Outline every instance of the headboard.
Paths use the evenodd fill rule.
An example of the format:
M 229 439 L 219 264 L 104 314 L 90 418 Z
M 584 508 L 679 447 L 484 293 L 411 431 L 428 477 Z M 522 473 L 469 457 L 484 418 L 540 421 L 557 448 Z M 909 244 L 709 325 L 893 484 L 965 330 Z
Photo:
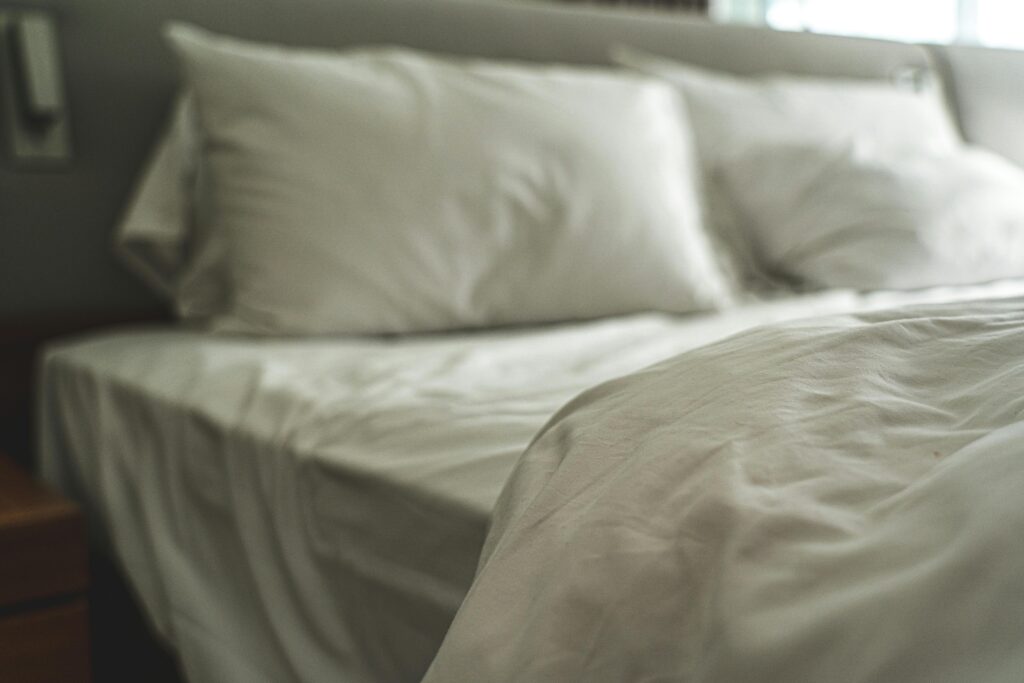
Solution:
M 658 13 L 571 6 L 463 0 L 33 0 L 27 7 L 50 10 L 56 15 L 64 61 L 74 157 L 68 169 L 47 172 L 15 170 L 6 155 L 0 161 L 0 319 L 77 311 L 127 311 L 159 305 L 155 299 L 114 261 L 110 236 L 133 182 L 165 120 L 176 86 L 176 67 L 159 31 L 167 19 L 181 19 L 246 38 L 314 46 L 394 43 L 455 54 L 577 63 L 607 63 L 608 46 L 620 42 L 738 73 L 775 71 L 859 77 L 883 77 L 902 67 L 930 65 L 928 51 L 919 47 L 873 41 L 780 33 L 745 27 L 712 25 L 701 20 Z M 5 124 L 0 142 L 8 144 Z

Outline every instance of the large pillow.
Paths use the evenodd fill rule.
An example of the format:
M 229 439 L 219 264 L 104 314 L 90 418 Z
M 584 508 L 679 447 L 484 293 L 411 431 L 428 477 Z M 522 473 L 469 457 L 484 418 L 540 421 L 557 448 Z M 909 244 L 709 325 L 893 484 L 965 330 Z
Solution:
M 218 37 L 178 24 L 168 31 L 195 97 L 203 138 L 203 163 L 208 172 L 211 230 L 224 234 L 231 303 L 215 324 L 220 330 L 290 334 L 407 332 L 584 318 L 645 310 L 686 312 L 726 306 L 730 293 L 703 233 L 697 178 L 684 107 L 672 87 L 644 78 L 595 70 L 443 60 L 401 49 L 363 50 L 340 54 L 269 47 Z
M 191 97 L 184 95 L 177 100 L 170 124 L 160 139 L 129 202 L 124 216 L 115 234 L 115 248 L 124 263 L 161 294 L 173 300 L 177 313 L 185 319 L 207 319 L 225 310 L 227 303 L 227 283 L 223 265 L 224 245 L 220 235 L 209 230 L 204 214 L 206 185 L 201 165 L 195 108 Z
M 861 144 L 837 150 L 803 146 L 778 147 L 749 156 L 729 165 L 722 175 L 761 256 L 774 269 L 818 286 L 859 288 L 863 290 L 916 288 L 1024 277 L 1024 171 L 990 152 L 968 147 L 948 152 L 903 152 L 896 154 Z
M 613 49 L 612 60 L 635 71 L 662 78 L 679 88 L 686 99 L 707 186 L 711 223 L 739 260 L 739 267 L 755 279 L 762 273 L 755 254 L 749 250 L 748 235 L 735 214 L 735 200 L 723 187 L 719 174 L 737 159 L 766 152 L 779 145 L 804 145 L 841 150 L 852 144 L 869 144 L 880 150 L 944 152 L 956 149 L 963 143 L 946 106 L 941 91 L 929 77 L 878 80 L 808 77 L 782 74 L 748 78 L 712 71 L 622 46 Z

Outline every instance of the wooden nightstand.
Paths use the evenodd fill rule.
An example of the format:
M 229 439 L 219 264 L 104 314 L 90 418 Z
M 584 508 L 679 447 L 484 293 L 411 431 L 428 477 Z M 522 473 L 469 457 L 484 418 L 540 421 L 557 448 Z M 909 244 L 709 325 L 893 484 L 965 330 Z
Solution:
M 84 522 L 77 506 L 37 484 L 8 457 L 0 453 L 0 681 L 7 683 L 77 683 L 90 680 L 88 625 L 88 559 Z

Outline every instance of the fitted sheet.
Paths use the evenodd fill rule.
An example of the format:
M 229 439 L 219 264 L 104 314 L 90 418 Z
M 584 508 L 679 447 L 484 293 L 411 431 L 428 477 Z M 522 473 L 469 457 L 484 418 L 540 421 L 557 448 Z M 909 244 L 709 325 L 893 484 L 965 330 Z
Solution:
M 60 343 L 46 353 L 41 379 L 41 465 L 44 478 L 84 503 L 96 539 L 107 545 L 124 568 L 155 628 L 178 653 L 189 681 L 414 681 L 423 675 L 471 582 L 495 501 L 517 458 L 559 406 L 587 387 L 756 325 L 813 315 L 879 308 L 899 304 L 1024 294 L 1024 281 L 983 286 L 866 296 L 838 291 L 760 301 L 720 314 L 683 317 L 644 315 L 538 328 L 380 339 L 268 339 L 220 336 L 174 328 L 125 330 Z

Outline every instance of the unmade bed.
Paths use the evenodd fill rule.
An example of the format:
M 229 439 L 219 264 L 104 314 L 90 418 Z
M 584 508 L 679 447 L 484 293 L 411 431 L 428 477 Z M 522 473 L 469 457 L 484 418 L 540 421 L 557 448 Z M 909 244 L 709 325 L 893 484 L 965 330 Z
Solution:
M 1020 419 L 1016 389 L 1024 273 L 1023 62 L 1009 54 L 779 32 L 643 13 L 471 0 L 322 0 L 187 2 L 154 0 L 129 11 L 120 0 L 45 0 L 64 14 L 77 158 L 65 182 L 18 182 L 39 226 L 69 225 L 56 255 L 78 250 L 72 237 L 92 233 L 82 264 L 115 254 L 179 321 L 60 341 L 44 357 L 39 388 L 42 477 L 82 504 L 96 544 L 116 561 L 190 683 L 520 680 L 709 680 L 749 679 L 815 683 L 839 668 L 864 683 L 880 668 L 843 666 L 865 637 L 883 668 L 909 654 L 919 675 L 931 640 L 892 652 L 876 611 L 879 582 L 845 592 L 844 572 L 784 560 L 853 536 L 873 567 L 890 566 L 900 544 L 869 524 L 820 524 L 818 511 L 860 521 L 867 506 L 945 460 L 905 443 L 927 433 L 941 456 Z M 1024 612 L 989 595 L 983 572 L 962 572 L 975 594 L 955 628 Z M 923 624 L 952 594 L 941 582 L 926 592 L 894 591 L 919 619 L 885 624 Z M 926 567 L 946 526 L 941 514 L 913 538 L 934 543 L 911 560 Z M 984 499 L 989 512 L 1016 508 L 1005 490 L 991 501 L 971 483 L 963 500 Z M 749 559 L 755 584 L 718 590 Z M 777 535 L 769 523 L 794 510 L 808 513 Z M 982 559 L 963 543 L 953 559 L 974 568 Z M 765 576 L 796 587 L 786 601 Z M 672 540 L 645 555 L 647 536 Z M 941 491 L 923 501 L 941 512 Z M 78 272 L 57 259 L 44 268 Z
M 511 469 L 531 439 L 561 405 L 586 388 L 756 325 L 817 315 L 887 307 L 899 304 L 1024 294 L 1024 284 L 1009 282 L 985 286 L 870 295 L 835 291 L 755 303 L 723 315 L 682 317 L 642 315 L 585 323 L 473 333 L 356 340 L 224 337 L 184 330 L 140 329 L 70 341 L 55 348 L 46 357 L 42 384 L 43 470 L 47 478 L 85 502 L 95 536 L 105 541 L 123 566 L 157 630 L 174 647 L 191 681 L 417 680 L 425 671 L 472 581 L 494 503 Z

